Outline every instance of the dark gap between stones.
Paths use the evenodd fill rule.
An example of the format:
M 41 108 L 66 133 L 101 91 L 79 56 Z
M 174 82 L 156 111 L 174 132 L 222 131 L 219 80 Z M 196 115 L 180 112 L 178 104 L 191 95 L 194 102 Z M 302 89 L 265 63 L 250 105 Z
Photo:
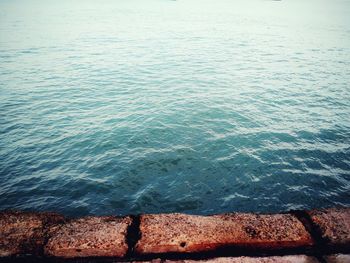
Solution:
M 317 225 L 313 222 L 309 214 L 304 210 L 294 210 L 289 212 L 296 217 L 304 226 L 312 238 L 315 244 L 314 245 L 314 249 L 315 253 L 314 255 L 320 263 L 327 263 L 323 256 L 325 252 L 327 249 L 326 243 L 322 237 L 322 235 L 321 231 Z
M 43 223 L 43 243 L 41 247 L 40 248 L 40 256 L 45 256 L 45 252 L 44 249 L 48 242 L 50 238 L 50 228 L 54 227 L 53 226 L 57 227 L 57 228 L 66 223 L 67 223 L 68 219 L 64 216 L 62 215 L 62 217 L 63 218 L 55 222 L 54 221 L 53 223 L 51 218 L 46 219 Z M 57 214 L 57 215 L 61 216 L 61 215 Z
M 302 210 L 297 210 L 295 211 L 291 211 L 291 213 L 297 217 L 304 225 L 306 229 L 310 234 L 314 240 L 315 242 L 315 247 L 318 252 L 318 255 L 322 256 L 336 253 L 340 253 L 349 254 L 350 252 L 350 247 L 345 244 L 343 245 L 336 245 L 336 246 L 329 244 L 329 240 L 326 239 L 322 237 L 322 232 L 319 226 L 313 222 L 313 221 L 310 216 L 306 211 Z
M 324 247 L 326 246 L 326 242 L 325 241 L 322 237 L 322 235 L 321 231 L 317 225 L 315 224 L 314 223 L 309 215 L 306 211 L 302 210 L 294 210 L 296 211 L 291 211 L 290 213 L 295 216 L 301 221 L 305 228 L 309 233 L 313 239 L 316 247 Z
M 132 221 L 127 230 L 126 241 L 126 242 L 128 246 L 128 250 L 125 256 L 125 258 L 133 258 L 134 252 L 135 247 L 137 243 L 140 239 L 141 238 L 140 223 L 140 215 L 132 215 L 130 216 L 132 220 Z

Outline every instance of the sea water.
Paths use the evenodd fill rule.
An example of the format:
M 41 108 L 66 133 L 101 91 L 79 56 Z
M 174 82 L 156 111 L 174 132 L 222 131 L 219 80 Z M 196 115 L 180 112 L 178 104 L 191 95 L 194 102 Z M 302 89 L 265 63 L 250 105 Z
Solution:
M 314 208 L 350 204 L 350 1 L 344 0 L 174 0 L 0 0 L 0 209 L 48 210 L 61 212 L 67 215 L 179 212 L 205 214 L 233 211 L 253 211 L 266 212 Z

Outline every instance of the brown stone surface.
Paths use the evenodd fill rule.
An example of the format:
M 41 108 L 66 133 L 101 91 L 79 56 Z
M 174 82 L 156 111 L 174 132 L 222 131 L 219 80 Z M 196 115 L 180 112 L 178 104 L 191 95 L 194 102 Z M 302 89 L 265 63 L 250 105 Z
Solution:
M 51 230 L 50 235 L 51 235 L 45 248 L 45 254 L 48 256 L 62 257 L 66 258 L 85 257 L 93 257 L 97 256 L 110 257 L 124 257 L 128 249 L 126 241 L 127 228 L 131 223 L 131 217 L 120 217 L 106 216 L 104 217 L 89 217 L 72 220 L 65 224 Z
M 64 221 L 64 217 L 54 213 L 37 213 L 13 211 L 0 212 L 0 256 L 3 257 L 17 255 L 32 254 L 37 255 L 41 253 L 44 245 L 46 233 L 46 229 L 49 225 L 59 223 Z
M 334 255 L 326 256 L 325 259 L 327 263 L 350 263 L 350 255 L 348 254 L 338 254 Z
M 323 238 L 327 242 L 332 245 L 345 245 L 350 246 L 350 208 L 329 208 L 331 209 L 317 210 L 313 210 L 308 212 L 312 220 L 320 230 Z
M 165 263 L 319 263 L 319 261 L 313 257 L 311 257 L 303 255 L 293 255 L 291 256 L 282 256 L 260 257 L 228 257 L 216 258 L 205 260 L 182 260 L 176 261 L 166 260 Z
M 141 238 L 136 246 L 136 252 L 141 254 L 156 253 L 181 252 L 197 252 L 214 250 L 218 248 L 230 246 L 237 247 L 250 247 L 268 249 L 292 248 L 312 245 L 312 239 L 300 221 L 292 215 L 288 214 L 264 215 L 237 213 L 209 216 L 201 216 L 177 214 L 141 215 L 141 221 L 140 226 L 141 234 Z

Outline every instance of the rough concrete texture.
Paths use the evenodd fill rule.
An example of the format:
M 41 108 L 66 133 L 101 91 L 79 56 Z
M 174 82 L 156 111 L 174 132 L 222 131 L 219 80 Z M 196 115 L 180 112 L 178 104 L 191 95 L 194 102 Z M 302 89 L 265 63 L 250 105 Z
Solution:
M 313 243 L 312 239 L 300 221 L 292 215 L 288 214 L 262 215 L 255 214 L 234 213 L 228 214 L 209 216 L 201 216 L 177 214 L 141 215 L 140 224 L 141 237 L 136 246 L 136 252 L 141 254 L 156 253 L 183 252 L 197 252 L 208 251 L 223 247 L 248 247 L 268 249 L 273 249 L 292 248 L 306 246 L 311 246 Z
M 165 263 L 319 263 L 319 262 L 316 258 L 303 255 L 294 255 L 290 256 L 282 256 L 260 257 L 235 257 L 217 258 L 205 260 L 184 260 L 176 261 L 166 260 Z
M 64 217 L 54 213 L 36 213 L 13 211 L 0 212 L 0 256 L 3 257 L 17 255 L 24 255 L 26 254 L 41 255 L 42 249 L 46 236 L 46 227 L 49 227 L 51 224 L 64 223 Z
M 339 245 L 350 246 L 350 208 L 329 208 L 331 209 L 317 210 L 313 210 L 308 212 L 311 218 L 314 223 L 319 229 L 321 233 L 324 240 L 331 245 Z
M 346 254 L 339 254 L 335 255 L 332 255 L 325 257 L 326 262 L 329 263 L 350 263 L 350 255 Z
M 127 230 L 132 221 L 130 217 L 125 217 L 121 218 L 110 216 L 105 217 L 87 217 L 73 220 L 50 231 L 50 237 L 46 246 L 45 247 L 45 253 L 47 256 L 51 256 L 67 258 L 104 256 L 105 257 L 124 257 L 128 249 L 126 238 Z

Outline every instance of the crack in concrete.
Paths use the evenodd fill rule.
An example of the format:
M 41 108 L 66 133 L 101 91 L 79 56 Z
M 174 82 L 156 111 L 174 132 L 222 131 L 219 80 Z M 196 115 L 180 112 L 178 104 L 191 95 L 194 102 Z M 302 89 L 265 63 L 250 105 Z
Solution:
M 134 250 L 137 243 L 140 239 L 141 238 L 140 223 L 140 216 L 138 215 L 134 215 L 132 216 L 131 217 L 132 221 L 127 230 L 126 241 L 126 242 L 128 246 L 128 250 L 125 257 L 128 258 L 135 258 L 135 254 Z

